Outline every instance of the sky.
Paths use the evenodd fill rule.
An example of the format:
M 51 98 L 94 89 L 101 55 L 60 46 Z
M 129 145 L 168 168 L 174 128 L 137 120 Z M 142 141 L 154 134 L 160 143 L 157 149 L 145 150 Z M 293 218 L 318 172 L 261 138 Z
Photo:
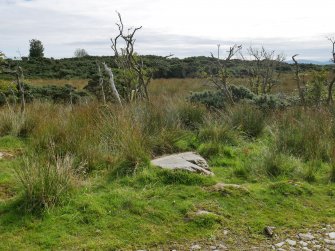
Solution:
M 67 57 L 72 57 L 76 48 L 83 48 L 91 55 L 113 55 L 110 45 L 110 38 L 117 34 L 117 28 L 115 24 L 117 20 L 116 10 L 121 12 L 124 24 L 128 27 L 144 26 L 136 35 L 136 51 L 141 54 L 151 54 L 165 56 L 171 54 L 181 58 L 191 56 L 208 56 L 217 50 L 217 44 L 221 44 L 222 56 L 228 47 L 234 44 L 242 44 L 246 55 L 249 46 L 258 47 L 263 46 L 267 49 L 282 53 L 289 59 L 294 54 L 299 54 L 299 59 L 304 59 L 320 61 L 329 61 L 331 57 L 331 44 L 326 38 L 335 35 L 335 24 L 334 20 L 335 0 L 185 0 L 11 0 L 0 0 L 0 49 L 9 57 L 27 56 L 29 49 L 29 39 L 40 39 L 45 47 L 45 56 L 58 58 Z

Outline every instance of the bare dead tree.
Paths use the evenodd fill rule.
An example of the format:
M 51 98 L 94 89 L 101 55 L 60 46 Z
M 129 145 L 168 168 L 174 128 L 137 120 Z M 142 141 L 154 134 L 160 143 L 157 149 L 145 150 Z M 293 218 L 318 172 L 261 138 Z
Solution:
M 270 93 L 273 87 L 279 80 L 280 75 L 280 71 L 276 71 L 277 66 L 284 61 L 284 56 L 280 54 L 275 55 L 275 51 L 268 51 L 263 47 L 260 49 L 250 47 L 248 50 L 250 56 L 253 61 L 253 64 L 249 70 L 251 77 L 249 81 L 252 90 L 257 94 L 261 91 L 262 94 Z
M 21 106 L 21 113 L 24 113 L 25 111 L 26 104 L 25 95 L 24 80 L 24 76 L 22 68 L 19 66 L 17 66 L 15 70 L 11 70 L 9 67 L 4 64 L 2 64 L 1 67 L 2 72 L 12 75 L 15 79 L 15 82 L 18 88 L 20 94 Z M 11 90 L 13 91 L 12 88 Z
M 117 79 L 120 83 L 126 90 L 126 98 L 129 102 L 132 98 L 132 96 L 142 99 L 149 99 L 148 90 L 148 86 L 152 78 L 152 72 L 144 67 L 143 61 L 141 57 L 136 54 L 134 47 L 136 39 L 134 37 L 137 31 L 139 31 L 143 26 L 133 28 L 129 28 L 126 32 L 122 19 L 121 14 L 117 12 L 119 20 L 116 24 L 118 28 L 118 33 L 115 37 L 111 39 L 112 45 L 111 47 L 114 52 L 115 60 L 117 66 L 121 73 L 121 79 Z M 123 47 L 118 46 L 120 43 Z M 132 95 L 133 92 L 136 95 Z
M 109 68 L 104 62 L 103 64 L 104 68 L 107 73 L 109 76 L 109 81 L 111 88 L 112 92 L 116 99 L 119 104 L 122 105 L 121 99 L 119 94 L 116 88 L 114 80 L 114 76 L 112 71 L 111 68 Z
M 210 74 L 210 78 L 209 79 L 212 84 L 219 90 L 220 90 L 232 105 L 234 102 L 232 95 L 229 89 L 229 83 L 228 81 L 229 77 L 229 73 L 227 67 L 227 63 L 232 60 L 233 57 L 242 49 L 242 45 L 238 45 L 236 44 L 229 48 L 227 52 L 228 54 L 226 58 L 221 60 L 220 57 L 220 45 L 216 45 L 218 46 L 218 56 L 219 57 L 215 58 L 212 52 L 211 55 L 214 60 L 215 59 L 214 67 L 217 71 L 217 73 L 214 73 Z
M 333 69 L 333 75 L 334 75 L 330 81 L 329 80 L 328 87 L 328 96 L 327 100 L 328 104 L 332 104 L 333 102 L 333 93 L 332 95 L 333 88 L 335 81 L 335 69 Z M 335 37 L 330 37 L 327 39 L 331 42 L 332 46 L 332 54 L 331 63 L 332 61 L 335 65 Z
M 296 57 L 299 55 L 297 54 L 296 54 L 292 56 L 292 59 L 295 65 L 295 78 L 297 85 L 298 90 L 300 99 L 302 104 L 305 106 L 305 83 L 304 79 L 305 78 L 301 79 L 300 74 L 300 68 L 298 63 L 296 59 Z

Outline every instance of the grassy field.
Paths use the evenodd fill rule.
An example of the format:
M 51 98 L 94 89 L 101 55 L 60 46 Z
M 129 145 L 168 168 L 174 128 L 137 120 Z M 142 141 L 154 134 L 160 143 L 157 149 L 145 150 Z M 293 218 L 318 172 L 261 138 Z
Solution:
M 335 135 L 334 113 L 328 108 L 290 108 L 285 110 L 264 112 L 250 105 L 241 104 L 224 111 L 209 111 L 203 107 L 186 102 L 185 98 L 192 91 L 207 89 L 201 80 L 155 80 L 151 86 L 152 99 L 149 104 L 139 102 L 121 107 L 116 105 L 102 106 L 98 103 L 83 104 L 74 106 L 32 102 L 23 115 L 4 108 L 0 111 L 0 152 L 7 153 L 0 163 L 0 250 L 43 250 L 50 249 L 73 250 L 126 250 L 147 249 L 151 250 L 175 248 L 187 251 L 192 242 L 208 242 L 223 239 L 232 250 L 247 250 L 252 246 L 268 241 L 263 232 L 264 226 L 275 226 L 277 234 L 315 226 L 321 223 L 335 224 L 335 209 L 333 205 L 335 193 L 335 163 L 334 159 Z M 174 172 L 161 170 L 150 165 L 149 160 L 154 157 L 180 151 L 196 151 L 206 158 L 215 175 L 210 177 L 178 171 Z M 216 183 L 237 184 L 241 186 L 216 189 Z M 198 215 L 197 210 L 205 210 L 213 213 L 208 215 Z M 79 88 L 85 81 L 78 81 Z M 223 230 L 228 230 L 229 234 L 225 235 Z
M 153 95 L 170 94 L 176 94 L 175 88 L 178 87 L 178 94 L 187 95 L 191 91 L 200 91 L 211 88 L 209 82 L 204 79 L 194 79 L 190 78 L 180 79 L 173 79 L 154 79 L 150 85 L 150 90 Z M 82 79 L 70 79 L 72 80 L 64 79 L 31 79 L 27 81 L 36 86 L 42 86 L 51 85 L 64 86 L 65 84 L 69 84 L 79 89 L 81 89 L 87 85 L 88 80 Z M 280 84 L 279 84 L 273 88 L 273 93 L 277 93 L 279 92 L 283 93 L 290 94 L 296 89 L 296 85 L 293 74 L 282 74 L 280 77 Z M 232 78 L 230 83 L 238 86 L 241 85 L 249 87 L 248 78 Z M 306 81 L 310 78 L 306 75 Z

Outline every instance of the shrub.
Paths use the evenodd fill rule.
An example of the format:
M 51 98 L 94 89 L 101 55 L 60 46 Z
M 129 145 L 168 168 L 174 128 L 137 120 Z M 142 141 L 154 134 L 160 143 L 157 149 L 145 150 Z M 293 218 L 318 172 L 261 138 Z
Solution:
M 70 192 L 75 183 L 75 175 L 74 158 L 70 155 L 65 155 L 64 157 L 58 156 L 54 156 L 54 159 L 47 161 L 43 161 L 39 158 L 34 157 L 29 159 L 25 159 L 23 165 L 17 168 L 16 172 L 24 190 L 24 197 L 23 197 L 26 208 L 29 211 L 37 211 L 51 207 L 60 203 L 63 197 Z
M 276 95 L 266 94 L 268 95 L 263 95 L 255 96 L 253 99 L 253 103 L 257 106 L 263 109 L 283 109 L 288 107 L 289 105 L 290 107 L 290 103 L 284 96 L 280 95 Z
M 247 88 L 243 86 L 236 86 L 232 85 L 229 87 L 232 94 L 233 100 L 237 103 L 242 101 L 251 103 L 263 109 L 283 109 L 290 106 L 290 102 L 285 96 L 281 95 L 274 95 L 270 94 L 262 95 L 257 95 Z M 199 93 L 193 93 L 189 98 L 190 102 L 195 103 L 199 103 L 204 105 L 208 108 L 216 108 L 218 109 L 226 107 L 226 102 L 225 97 L 222 92 L 218 91 L 206 91 Z
M 197 93 L 192 93 L 189 99 L 190 102 L 196 104 L 202 104 L 206 106 L 208 108 L 219 108 L 217 109 L 224 108 L 225 106 L 225 98 L 222 92 L 214 91 L 207 91 L 203 92 Z
M 229 87 L 233 97 L 234 101 L 239 101 L 243 99 L 247 99 L 251 100 L 255 99 L 257 95 L 251 91 L 251 90 L 246 87 L 242 86 L 238 86 L 232 85 Z

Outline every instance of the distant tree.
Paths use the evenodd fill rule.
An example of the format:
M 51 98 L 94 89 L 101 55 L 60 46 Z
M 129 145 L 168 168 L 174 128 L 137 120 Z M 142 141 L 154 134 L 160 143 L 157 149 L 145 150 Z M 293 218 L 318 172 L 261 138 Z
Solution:
M 2 72 L 3 64 L 5 60 L 5 55 L 1 50 L 0 53 L 0 74 Z
M 295 67 L 295 78 L 297 85 L 298 90 L 301 103 L 305 106 L 305 98 L 306 84 L 305 79 L 303 74 L 301 78 L 300 67 L 296 58 L 299 55 L 297 54 L 296 54 L 292 56 L 292 59 L 294 63 Z
M 119 72 L 118 77 L 118 83 L 123 89 L 121 94 L 122 98 L 127 101 L 131 101 L 139 99 L 149 100 L 148 86 L 153 76 L 153 70 L 143 64 L 143 58 L 135 52 L 135 33 L 140 30 L 142 26 L 133 28 L 125 29 L 120 13 L 117 13 L 120 21 L 116 24 L 118 28 L 118 35 L 111 39 L 112 45 L 111 47 L 114 52 L 114 58 Z M 110 83 L 112 83 L 113 78 L 111 69 L 105 64 L 103 64 L 105 70 L 110 77 Z
M 261 93 L 266 94 L 271 92 L 273 86 L 279 82 L 281 72 L 277 70 L 277 67 L 285 60 L 284 56 L 280 54 L 276 54 L 275 51 L 268 51 L 263 47 L 260 49 L 249 47 L 248 51 L 252 61 L 252 64 L 249 68 L 249 73 L 250 77 L 249 81 L 252 91 L 257 94 Z
M 0 53 L 0 62 L 2 62 L 4 60 L 5 56 L 3 52 L 1 50 Z
M 82 57 L 89 56 L 89 55 L 85 49 L 81 49 L 79 48 L 75 50 L 74 55 L 74 56 L 78 58 Z
M 43 45 L 41 41 L 36 39 L 33 39 L 29 41 L 30 43 L 29 57 L 32 58 L 43 58 L 44 56 L 44 49 Z
M 230 47 L 228 51 L 227 50 L 228 54 L 225 58 L 221 59 L 220 56 L 220 44 L 217 45 L 218 49 L 217 58 L 211 52 L 212 59 L 214 59 L 213 62 L 213 71 L 209 76 L 209 80 L 219 91 L 223 93 L 224 97 L 230 102 L 228 103 L 234 104 L 234 102 L 232 94 L 230 89 L 230 85 L 229 81 L 230 73 L 228 69 L 228 65 L 232 60 L 234 56 L 242 50 L 242 45 L 238 45 L 236 44 Z

